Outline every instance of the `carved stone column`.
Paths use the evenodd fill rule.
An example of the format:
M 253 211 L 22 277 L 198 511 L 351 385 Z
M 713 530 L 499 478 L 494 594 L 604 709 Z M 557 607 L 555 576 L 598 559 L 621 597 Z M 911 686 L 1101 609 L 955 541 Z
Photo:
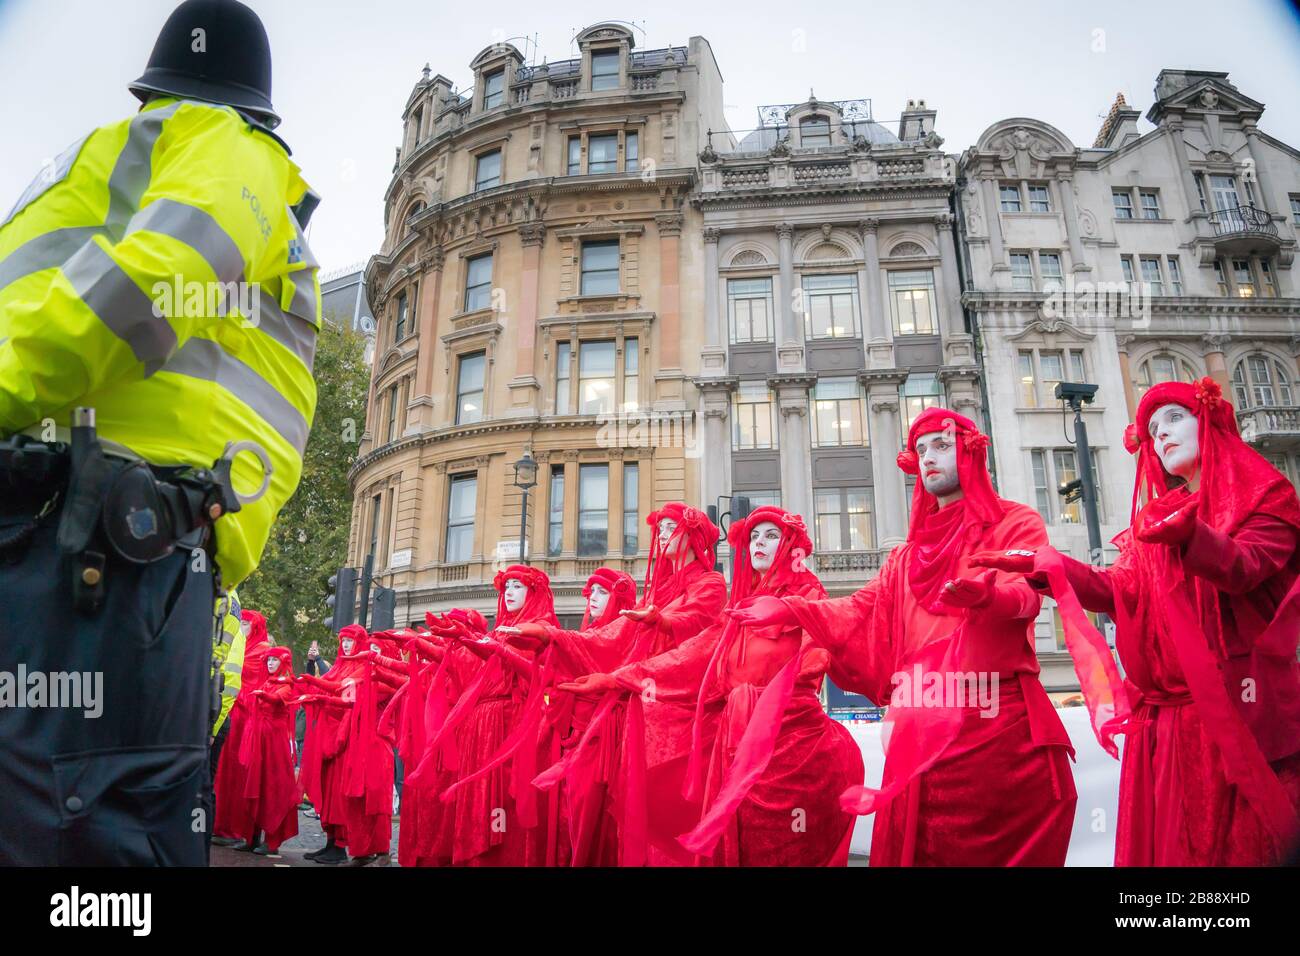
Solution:
M 794 229 L 791 223 L 782 223 L 777 226 L 779 255 L 780 301 L 776 304 L 779 318 L 778 337 L 778 369 L 782 372 L 796 372 L 804 370 L 803 335 L 803 316 L 794 312 L 794 281 L 792 244 Z
M 869 217 L 857 223 L 864 250 L 864 267 L 865 287 L 863 303 L 867 359 L 868 368 L 892 368 L 894 364 L 893 346 L 889 313 L 882 292 L 881 272 L 878 242 L 879 218 Z
M 1050 182 L 1055 192 L 1054 200 L 1063 215 L 1072 264 L 1071 271 L 1076 274 L 1090 272 L 1092 267 L 1087 264 L 1081 238 L 1073 192 L 1073 172 L 1062 169 L 1057 171 L 1055 179 Z
M 720 496 L 732 494 L 732 445 L 729 425 L 732 395 L 739 381 L 733 377 L 698 378 L 695 383 L 701 392 L 701 410 L 704 426 L 703 452 L 699 464 L 700 471 L 701 507 L 716 503 Z
M 1217 334 L 1207 334 L 1200 338 L 1206 349 L 1204 354 L 1208 373 L 1220 386 L 1225 396 L 1232 395 L 1230 378 L 1225 359 L 1225 350 L 1232 340 L 1230 336 Z
M 1128 421 L 1136 421 L 1137 398 L 1135 391 L 1130 363 L 1129 348 L 1135 340 L 1135 336 L 1129 335 L 1116 335 L 1116 342 L 1121 374 L 1123 383 L 1125 400 L 1128 417 Z
M 718 229 L 710 227 L 703 230 L 704 248 L 704 313 L 706 341 L 701 360 L 701 374 L 705 376 L 725 375 L 727 370 L 727 344 L 726 323 L 719 307 L 719 289 L 720 283 L 718 249 L 720 234 Z
M 809 388 L 815 384 L 815 377 L 801 374 L 778 374 L 769 378 L 769 383 L 776 393 L 779 414 L 782 505 L 787 510 L 810 519 L 812 515 L 810 437 L 809 428 Z
M 418 351 L 414 396 L 410 403 L 410 421 L 407 431 L 417 431 L 434 427 L 433 402 L 433 371 L 437 352 L 441 345 L 437 332 L 437 321 L 440 302 L 445 255 L 441 246 L 435 246 L 427 259 L 420 261 L 425 276 L 420 285 L 418 312 L 419 331 L 417 347 Z
M 877 546 L 885 550 L 905 541 L 907 526 L 907 512 L 904 478 L 896 463 L 897 454 L 902 448 L 903 438 L 901 434 L 898 390 L 907 375 L 902 370 L 863 372 L 860 378 L 866 387 L 870 424 L 874 503 L 878 537 Z

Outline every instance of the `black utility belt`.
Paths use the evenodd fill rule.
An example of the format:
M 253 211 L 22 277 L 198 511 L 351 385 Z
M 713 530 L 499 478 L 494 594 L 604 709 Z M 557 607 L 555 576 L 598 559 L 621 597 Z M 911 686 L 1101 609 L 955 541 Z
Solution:
M 40 523 L 58 519 L 58 549 L 72 558 L 74 603 L 80 611 L 93 611 L 102 603 L 106 557 L 100 541 L 106 541 L 111 552 L 128 564 L 148 564 L 168 558 L 180 546 L 196 547 L 210 543 L 211 534 L 203 533 L 223 515 L 240 510 L 245 499 L 235 493 L 230 477 L 235 445 L 212 468 L 162 467 L 105 453 L 95 434 L 92 412 L 74 420 L 71 443 L 39 441 L 22 434 L 0 441 L 0 498 L 6 500 L 0 514 L 26 514 L 30 519 L 0 533 L 0 555 L 13 559 Z M 269 461 L 265 477 L 269 484 Z

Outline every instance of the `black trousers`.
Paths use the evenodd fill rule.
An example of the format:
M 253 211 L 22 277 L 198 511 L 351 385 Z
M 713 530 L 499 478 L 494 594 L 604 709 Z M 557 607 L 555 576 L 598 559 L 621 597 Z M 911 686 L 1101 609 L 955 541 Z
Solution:
M 0 563 L 0 865 L 205 865 L 206 832 L 210 829 L 208 755 L 215 586 L 210 560 L 195 571 L 192 554 L 183 548 L 153 565 L 135 566 L 111 556 L 104 571 L 105 603 L 93 616 L 72 609 L 71 563 L 55 547 L 56 521 L 40 527 L 16 562 Z M 48 691 L 42 706 L 23 706 L 5 696 L 5 677 L 24 705 L 42 702 L 32 687 L 44 679 Z M 0 516 L 0 530 L 21 519 Z M 73 700 L 73 685 L 81 687 L 82 700 Z

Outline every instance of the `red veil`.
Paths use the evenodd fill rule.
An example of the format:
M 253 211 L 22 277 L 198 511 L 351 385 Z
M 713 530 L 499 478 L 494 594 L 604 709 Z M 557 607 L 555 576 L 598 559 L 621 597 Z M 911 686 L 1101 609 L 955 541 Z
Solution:
M 590 597 L 593 585 L 600 585 L 608 591 L 610 596 L 604 611 L 598 620 L 592 621 L 589 610 L 584 610 L 584 616 L 580 630 L 602 626 L 616 619 L 621 610 L 632 608 L 636 604 L 637 590 L 635 579 L 628 573 L 605 567 L 600 567 L 590 576 L 582 592 L 585 599 Z
M 1223 397 L 1220 386 L 1207 376 L 1195 384 L 1171 382 L 1154 386 L 1144 394 L 1125 444 L 1138 455 L 1133 504 L 1133 527 L 1116 538 L 1119 547 L 1135 551 L 1134 569 L 1141 582 L 1135 607 L 1115 596 L 1120 638 L 1147 633 L 1177 651 L 1177 660 L 1205 728 L 1221 756 L 1227 781 L 1237 786 L 1284 849 L 1297 827 L 1296 810 L 1269 764 L 1300 749 L 1300 666 L 1297 662 L 1297 645 L 1300 640 L 1300 548 L 1269 586 L 1281 599 L 1270 619 L 1251 603 L 1225 597 L 1212 584 L 1184 571 L 1179 549 L 1141 541 L 1132 533 L 1154 517 L 1154 501 L 1168 494 L 1185 496 L 1201 522 L 1223 535 L 1231 535 L 1252 515 L 1268 515 L 1290 525 L 1300 536 L 1300 501 L 1288 480 L 1239 437 L 1233 405 Z M 1197 416 L 1200 476 L 1199 490 L 1188 494 L 1162 466 L 1148 430 L 1151 414 L 1169 402 L 1183 406 Z M 1225 643 L 1226 631 L 1235 628 L 1254 638 L 1248 654 L 1231 654 Z M 1246 704 L 1240 691 L 1245 680 L 1254 682 L 1262 706 Z M 1176 583 L 1191 581 L 1191 596 Z M 1225 611 L 1233 620 L 1225 629 Z
M 716 564 L 715 550 L 720 531 L 702 511 L 679 502 L 670 502 L 647 517 L 647 523 L 652 529 L 651 548 L 642 598 L 641 606 L 655 605 L 662 607 L 677 596 L 682 586 L 678 572 L 685 562 L 669 560 L 664 555 L 665 548 L 659 544 L 658 525 L 662 519 L 670 519 L 678 523 L 668 544 L 670 548 L 676 539 L 684 537 L 689 548 L 701 566 L 711 570 Z

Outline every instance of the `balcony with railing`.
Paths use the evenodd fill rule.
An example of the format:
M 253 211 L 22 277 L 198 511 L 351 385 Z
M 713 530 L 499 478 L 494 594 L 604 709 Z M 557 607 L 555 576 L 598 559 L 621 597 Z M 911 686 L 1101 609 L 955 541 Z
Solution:
M 1237 415 L 1241 438 L 1254 446 L 1280 451 L 1300 448 L 1300 405 L 1271 405 L 1239 410 Z
M 1282 244 L 1283 240 L 1270 213 L 1251 204 L 1213 210 L 1208 216 L 1208 220 L 1216 253 L 1225 255 L 1259 253 L 1270 254 Z

